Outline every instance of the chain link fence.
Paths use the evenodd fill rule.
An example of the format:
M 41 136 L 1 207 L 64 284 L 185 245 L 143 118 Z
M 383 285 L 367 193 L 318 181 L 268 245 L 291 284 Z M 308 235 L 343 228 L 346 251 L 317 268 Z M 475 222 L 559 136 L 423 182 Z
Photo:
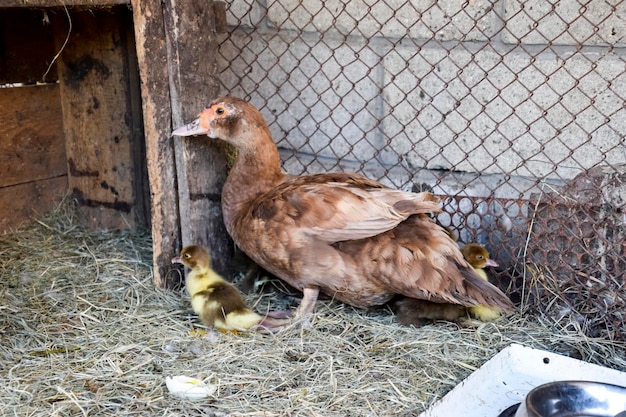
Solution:
M 393 187 L 415 191 L 430 190 L 443 197 L 444 211 L 438 219 L 455 232 L 461 243 L 473 241 L 484 244 L 501 266 L 495 279 L 525 311 L 545 312 L 565 326 L 577 326 L 590 335 L 626 340 L 624 321 L 626 253 L 626 144 L 626 1 L 605 0 L 517 1 L 349 0 L 325 2 L 318 0 L 234 0 L 227 5 L 228 30 L 220 35 L 220 80 L 222 92 L 248 99 L 262 111 L 282 152 L 285 170 L 293 174 L 338 170 L 357 171 Z

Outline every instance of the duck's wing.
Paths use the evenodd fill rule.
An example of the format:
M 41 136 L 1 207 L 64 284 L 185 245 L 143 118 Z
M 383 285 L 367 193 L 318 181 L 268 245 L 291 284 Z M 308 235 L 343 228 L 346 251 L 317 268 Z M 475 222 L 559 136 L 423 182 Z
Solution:
M 368 238 L 390 230 L 413 214 L 438 212 L 440 208 L 438 199 L 430 193 L 412 193 L 386 188 L 373 181 L 356 181 L 354 175 L 346 179 L 337 176 L 311 175 L 287 181 L 269 192 L 259 197 L 252 205 L 251 216 L 265 223 L 267 227 L 279 227 L 297 229 L 300 235 L 309 236 L 328 243 Z
M 478 305 L 498 306 L 507 311 L 513 309 L 510 300 L 496 287 L 481 279 L 463 257 L 456 242 L 450 238 L 449 234 L 431 218 L 425 215 L 414 215 L 389 232 L 378 235 L 363 241 L 348 241 L 336 243 L 333 247 L 353 259 L 366 260 L 358 265 L 362 275 L 373 277 L 392 293 L 402 294 L 408 297 L 440 303 L 460 304 L 468 307 Z

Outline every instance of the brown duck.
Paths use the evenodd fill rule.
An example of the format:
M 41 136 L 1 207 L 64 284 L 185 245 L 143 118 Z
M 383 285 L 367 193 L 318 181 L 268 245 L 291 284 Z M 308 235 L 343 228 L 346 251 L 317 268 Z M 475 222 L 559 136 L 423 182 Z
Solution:
M 468 307 L 478 305 L 496 306 L 505 310 L 513 309 L 512 303 L 499 289 L 479 277 L 445 229 L 435 223 L 429 215 L 440 210 L 438 199 L 430 193 L 413 193 L 392 189 L 358 174 L 345 172 L 290 176 L 282 171 L 278 151 L 265 120 L 257 109 L 249 103 L 238 98 L 227 96 L 216 99 L 192 122 L 174 131 L 172 135 L 185 136 L 201 134 L 230 143 L 239 150 L 222 192 L 222 206 L 225 225 L 234 242 L 256 263 L 303 292 L 303 298 L 296 312 L 296 318 L 312 313 L 320 290 L 337 300 L 362 308 L 384 304 L 397 294 L 424 300 L 457 304 Z

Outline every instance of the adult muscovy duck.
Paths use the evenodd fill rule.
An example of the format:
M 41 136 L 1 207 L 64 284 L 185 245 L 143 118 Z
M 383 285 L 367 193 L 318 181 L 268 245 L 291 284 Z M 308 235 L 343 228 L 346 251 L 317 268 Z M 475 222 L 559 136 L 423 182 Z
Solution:
M 222 206 L 225 225 L 234 242 L 253 260 L 267 270 L 303 292 L 303 299 L 296 311 L 296 317 L 312 314 L 320 290 L 337 300 L 362 308 L 384 304 L 397 294 L 419 299 L 470 306 L 480 305 L 495 306 L 509 312 L 513 307 L 511 301 L 496 287 L 480 278 L 464 258 L 456 243 L 444 228 L 436 224 L 429 215 L 440 210 L 439 200 L 429 192 L 413 193 L 392 189 L 358 174 L 345 172 L 290 176 L 282 171 L 279 154 L 266 122 L 259 111 L 250 103 L 238 98 L 227 96 L 216 99 L 192 122 L 175 130 L 173 136 L 203 135 L 228 142 L 237 148 L 238 153 L 222 191 Z

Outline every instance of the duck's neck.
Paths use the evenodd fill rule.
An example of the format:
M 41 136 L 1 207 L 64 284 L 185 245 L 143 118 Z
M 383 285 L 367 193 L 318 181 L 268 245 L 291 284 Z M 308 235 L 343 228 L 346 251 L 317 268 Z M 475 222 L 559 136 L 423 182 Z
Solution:
M 222 192 L 222 205 L 225 224 L 230 233 L 233 216 L 240 212 L 245 204 L 278 185 L 284 180 L 285 176 L 281 169 L 279 153 L 268 131 L 261 135 L 256 135 L 255 141 L 250 141 L 254 146 L 238 149 L 238 154 L 230 171 Z

